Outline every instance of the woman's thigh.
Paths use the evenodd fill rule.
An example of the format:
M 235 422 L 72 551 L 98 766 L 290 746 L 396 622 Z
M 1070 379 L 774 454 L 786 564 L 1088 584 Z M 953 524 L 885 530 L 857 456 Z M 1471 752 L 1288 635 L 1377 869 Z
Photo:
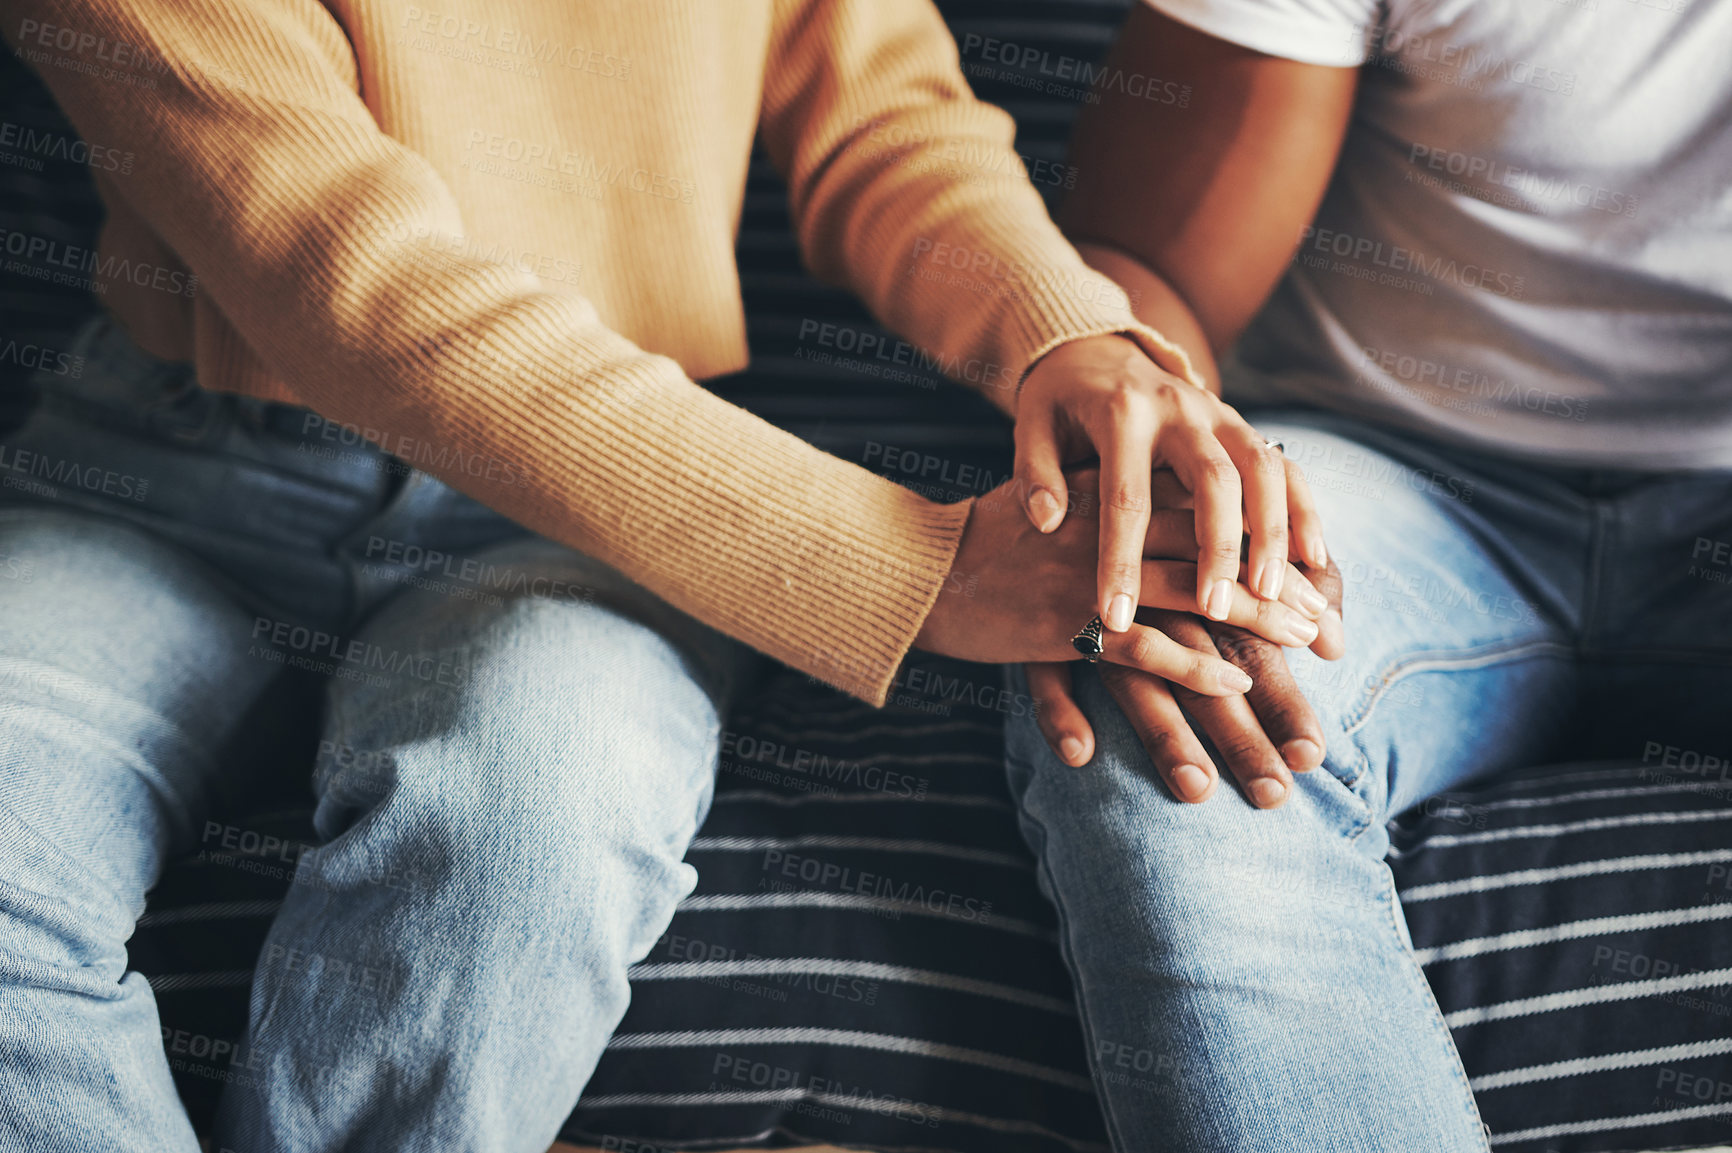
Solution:
M 67 903 L 87 900 L 84 912 L 115 920 L 116 944 L 124 940 L 166 855 L 189 847 L 212 800 L 222 750 L 249 706 L 278 669 L 248 652 L 251 621 L 201 563 L 131 526 L 82 512 L 36 507 L 0 507 L 0 798 L 7 819 L 36 847 L 7 855 L 6 880 Z

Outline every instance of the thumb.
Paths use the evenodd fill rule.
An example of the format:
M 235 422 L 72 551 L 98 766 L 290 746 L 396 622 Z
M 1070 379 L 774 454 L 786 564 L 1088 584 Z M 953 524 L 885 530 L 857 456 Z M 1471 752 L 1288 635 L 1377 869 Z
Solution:
M 1072 697 L 1070 669 L 1066 663 L 1031 663 L 1024 666 L 1038 727 L 1054 751 L 1068 765 L 1079 768 L 1093 756 L 1095 736 L 1087 719 Z
M 1050 413 L 1033 413 L 1019 419 L 1014 429 L 1016 490 L 1030 522 L 1042 533 L 1052 533 L 1063 523 L 1067 506 L 1067 488 Z

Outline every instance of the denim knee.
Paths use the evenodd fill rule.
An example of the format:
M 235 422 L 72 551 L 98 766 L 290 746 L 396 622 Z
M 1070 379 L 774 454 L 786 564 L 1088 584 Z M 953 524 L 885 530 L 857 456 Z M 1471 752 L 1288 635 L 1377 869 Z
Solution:
M 217 751 L 274 670 L 246 656 L 247 618 L 202 565 L 134 528 L 86 513 L 46 508 L 0 507 L 0 556 L 12 558 L 14 578 L 0 581 L 0 860 L 0 952 L 8 956 L 7 978 L 59 984 L 101 996 L 112 996 L 125 967 L 125 946 L 163 859 L 188 845 L 222 771 Z
M 709 802 L 720 728 L 715 706 L 677 647 L 653 629 L 602 605 L 520 598 L 453 620 L 441 619 L 443 606 L 383 621 L 366 639 L 384 649 L 434 657 L 454 671 L 440 683 L 398 677 L 390 686 L 350 682 L 333 685 L 331 724 L 320 747 L 320 832 L 336 839 L 302 863 L 332 879 L 349 870 L 386 868 L 483 918 L 544 919 L 561 914 L 625 916 L 624 949 L 647 933 L 646 949 L 661 926 L 653 923 L 696 883 L 682 856 Z

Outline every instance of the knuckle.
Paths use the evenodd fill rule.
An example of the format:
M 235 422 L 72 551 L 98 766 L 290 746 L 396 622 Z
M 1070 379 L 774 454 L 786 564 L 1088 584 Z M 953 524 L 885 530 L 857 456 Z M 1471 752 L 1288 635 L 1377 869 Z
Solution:
M 1162 648 L 1151 631 L 1138 631 L 1131 636 L 1126 645 L 1126 654 L 1129 662 L 1141 668 L 1152 669 L 1161 664 Z
M 1239 480 L 1239 473 L 1237 468 L 1229 458 L 1223 455 L 1210 455 L 1203 461 L 1200 471 L 1200 479 L 1204 484 L 1220 487 L 1237 487 Z
M 1230 763 L 1241 766 L 1261 760 L 1264 748 L 1258 734 L 1243 726 L 1234 726 L 1230 732 L 1215 734 L 1216 743 Z
M 1121 376 L 1113 381 L 1101 400 L 1103 410 L 1108 419 L 1117 423 L 1143 417 L 1152 411 L 1152 398 L 1149 384 L 1129 376 Z
M 1231 408 L 1227 408 L 1218 418 L 1217 427 L 1217 437 L 1225 444 L 1242 447 L 1247 451 L 1263 452 L 1265 438 L 1258 434 L 1244 418 Z
M 1182 407 L 1200 413 L 1209 413 L 1213 419 L 1219 420 L 1223 410 L 1231 412 L 1214 394 L 1205 389 L 1200 389 L 1169 374 L 1163 374 L 1164 378 L 1161 382 L 1166 394 Z
M 1140 514 L 1149 509 L 1151 500 L 1147 491 L 1129 482 L 1119 482 L 1110 486 L 1108 491 L 1102 495 L 1107 507 L 1116 512 Z
M 1135 726 L 1139 739 L 1154 760 L 1163 763 L 1176 763 L 1184 752 L 1184 745 L 1178 735 L 1167 729 L 1145 722 L 1140 722 Z
M 1321 744 L 1321 735 L 1315 731 L 1315 725 L 1308 707 L 1300 700 L 1294 699 L 1294 694 L 1284 694 L 1266 706 L 1269 713 L 1267 728 L 1272 733 L 1281 733 L 1284 737 L 1305 737 Z
M 1239 541 L 1229 540 L 1215 540 L 1208 543 L 1203 550 L 1205 560 L 1218 567 L 1237 567 L 1241 560 L 1241 547 Z
M 1181 414 L 1187 420 L 1192 419 L 1194 413 L 1200 411 L 1197 407 L 1197 395 L 1202 391 L 1189 384 L 1162 372 L 1160 379 L 1151 385 L 1148 390 L 1151 400 L 1164 410 Z
M 1114 589 L 1129 589 L 1139 587 L 1141 583 L 1141 569 L 1137 563 L 1115 558 L 1103 568 L 1107 578 L 1107 587 Z
M 1214 639 L 1216 649 L 1221 657 L 1245 670 L 1249 666 L 1261 666 L 1266 663 L 1270 649 L 1279 649 L 1271 642 L 1241 630 L 1234 630 L 1233 635 L 1217 635 Z
M 1078 712 L 1077 708 L 1068 696 L 1055 691 L 1044 693 L 1032 690 L 1030 695 L 1042 732 L 1051 740 L 1061 739 L 1068 730 L 1069 724 L 1074 723 Z

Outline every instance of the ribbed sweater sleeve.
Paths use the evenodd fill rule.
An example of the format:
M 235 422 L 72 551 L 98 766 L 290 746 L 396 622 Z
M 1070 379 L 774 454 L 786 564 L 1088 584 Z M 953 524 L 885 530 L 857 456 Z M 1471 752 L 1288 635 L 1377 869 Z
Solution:
M 118 83 L 96 71 L 44 67 L 43 77 L 76 127 L 89 139 L 126 142 L 137 163 L 124 188 L 127 205 L 197 274 L 202 307 L 215 307 L 258 359 L 324 417 L 369 428 L 388 450 L 416 444 L 415 463 L 533 530 L 599 557 L 707 624 L 864 699 L 878 704 L 946 578 L 969 507 L 937 504 L 807 445 L 696 386 L 672 359 L 650 354 L 603 326 L 591 303 L 515 267 L 452 254 L 436 262 L 409 259 L 392 236 L 464 233 L 456 199 L 427 161 L 381 131 L 358 94 L 356 57 L 341 27 L 313 0 L 51 0 L 13 11 L 4 32 L 16 45 L 52 24 L 122 44 L 161 65 L 149 87 Z M 881 301 L 893 292 L 883 272 L 868 277 Z
M 1015 122 L 1002 110 L 974 99 L 960 68 L 956 45 L 930 0 L 777 0 L 760 125 L 767 148 L 789 183 L 791 210 L 804 255 L 814 274 L 855 291 L 887 327 L 923 346 L 947 370 L 1012 415 L 1020 379 L 1033 362 L 1059 344 L 1085 336 L 1119 332 L 1132 337 L 1167 370 L 1201 385 L 1182 349 L 1136 318 L 1123 288 L 1088 267 L 1051 221 L 1013 146 Z

